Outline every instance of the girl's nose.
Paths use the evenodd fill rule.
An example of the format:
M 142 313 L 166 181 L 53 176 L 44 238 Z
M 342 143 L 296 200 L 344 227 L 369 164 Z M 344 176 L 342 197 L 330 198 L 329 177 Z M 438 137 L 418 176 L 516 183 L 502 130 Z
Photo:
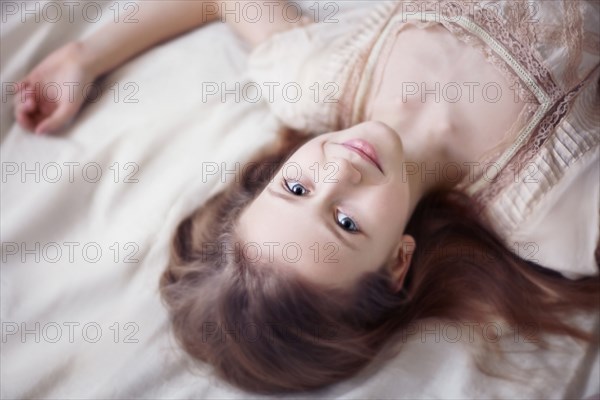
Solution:
M 327 179 L 327 181 L 345 184 L 357 185 L 361 182 L 362 176 L 360 172 L 350 161 L 342 157 L 338 157 L 330 161 L 334 164 L 334 169 L 330 167 L 330 179 Z M 335 173 L 331 174 L 332 169 Z

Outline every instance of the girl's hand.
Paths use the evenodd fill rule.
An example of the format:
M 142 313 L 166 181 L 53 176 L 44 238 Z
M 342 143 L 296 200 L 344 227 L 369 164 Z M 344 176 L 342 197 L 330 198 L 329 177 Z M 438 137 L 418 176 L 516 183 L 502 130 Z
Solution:
M 81 44 L 77 42 L 71 42 L 56 50 L 49 55 L 42 61 L 24 78 L 18 84 L 18 88 L 14 98 L 15 112 L 15 118 L 24 128 L 39 134 L 55 132 L 62 128 L 77 114 L 84 102 L 84 88 L 89 84 L 93 83 L 96 77 L 85 64 Z

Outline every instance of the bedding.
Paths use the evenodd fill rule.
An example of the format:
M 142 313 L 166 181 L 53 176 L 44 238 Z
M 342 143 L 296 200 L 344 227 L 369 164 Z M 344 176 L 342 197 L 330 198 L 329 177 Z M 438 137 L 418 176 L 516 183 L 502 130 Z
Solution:
M 15 123 L 12 113 L 14 83 L 54 49 L 67 42 L 88 35 L 131 2 L 74 3 L 72 16 L 65 4 L 50 1 L 2 2 L 0 60 L 3 99 L 0 124 L 2 179 L 0 192 L 2 257 L 0 276 L 2 337 L 1 341 L 1 398 L 89 399 L 104 398 L 260 398 L 233 388 L 210 375 L 210 368 L 190 361 L 176 345 L 158 291 L 158 278 L 166 265 L 172 232 L 181 219 L 231 180 L 255 151 L 273 139 L 280 124 L 265 101 L 249 101 L 226 92 L 251 81 L 246 71 L 249 48 L 223 24 L 215 23 L 160 44 L 105 76 L 76 120 L 61 135 L 35 136 Z M 371 367 L 354 378 L 318 392 L 290 397 L 312 399 L 399 398 L 544 398 L 561 399 L 584 398 L 600 392 L 600 355 L 598 339 L 588 345 L 563 337 L 551 337 L 554 347 L 548 350 L 532 352 L 527 332 L 516 332 L 492 321 L 486 326 L 487 340 L 500 340 L 510 363 L 530 370 L 514 382 L 482 374 L 473 363 L 468 325 L 430 322 L 416 325 L 409 336 L 402 338 L 402 351 L 394 358 Z M 583 313 L 572 318 L 577 325 L 600 334 L 600 316 Z M 340 10 L 371 7 L 376 2 L 335 2 Z M 314 2 L 302 4 L 306 13 Z M 63 15 L 54 22 L 57 7 Z M 330 2 L 320 1 L 321 11 Z M 508 365 L 503 372 L 514 371 Z

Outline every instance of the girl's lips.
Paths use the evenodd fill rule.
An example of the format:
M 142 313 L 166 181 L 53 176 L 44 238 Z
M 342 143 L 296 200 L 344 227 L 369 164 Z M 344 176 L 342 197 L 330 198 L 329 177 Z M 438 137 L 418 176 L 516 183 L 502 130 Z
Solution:
M 373 146 L 368 142 L 364 140 L 360 139 L 354 139 L 343 142 L 342 145 L 347 147 L 354 151 L 358 154 L 364 159 L 368 161 L 374 165 L 383 173 L 377 154 Z

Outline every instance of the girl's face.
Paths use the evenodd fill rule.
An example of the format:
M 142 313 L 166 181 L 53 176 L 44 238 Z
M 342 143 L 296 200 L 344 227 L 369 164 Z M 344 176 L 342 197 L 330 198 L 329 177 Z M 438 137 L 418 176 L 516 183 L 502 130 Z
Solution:
M 385 124 L 374 122 L 366 122 L 345 130 L 321 135 L 306 143 L 293 154 L 260 194 L 240 215 L 237 231 L 244 242 L 240 244 L 245 256 L 253 262 L 270 263 L 296 270 L 311 281 L 334 287 L 349 287 L 364 273 L 375 271 L 384 264 L 389 265 L 395 280 L 399 286 L 410 264 L 410 254 L 414 248 L 414 240 L 403 232 L 409 217 L 409 188 L 406 180 L 402 175 L 403 149 L 399 135 Z M 353 139 L 361 139 L 368 142 L 375 150 L 379 167 L 348 147 L 341 144 Z

